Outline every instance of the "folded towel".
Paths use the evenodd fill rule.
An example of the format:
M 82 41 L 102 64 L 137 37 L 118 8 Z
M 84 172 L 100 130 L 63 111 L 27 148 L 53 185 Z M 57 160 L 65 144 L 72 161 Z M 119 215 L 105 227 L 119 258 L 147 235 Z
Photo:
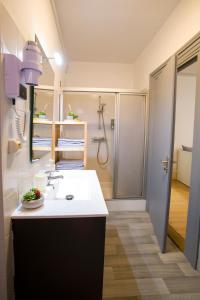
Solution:
M 51 138 L 35 137 L 33 137 L 32 141 L 33 145 L 42 146 L 51 146 L 52 140 Z
M 61 160 L 56 163 L 56 170 L 80 170 L 84 169 L 84 164 L 82 160 Z
M 77 147 L 84 146 L 84 140 L 82 139 L 71 139 L 59 138 L 58 141 L 58 147 Z

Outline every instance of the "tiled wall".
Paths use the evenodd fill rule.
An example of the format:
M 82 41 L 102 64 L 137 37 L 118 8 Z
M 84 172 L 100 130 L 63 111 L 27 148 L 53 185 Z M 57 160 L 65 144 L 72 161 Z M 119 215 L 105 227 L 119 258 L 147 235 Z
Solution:
M 29 101 L 20 104 L 21 108 L 25 111 L 27 116 L 26 125 L 27 142 L 23 146 L 21 150 L 14 154 L 7 154 L 8 138 L 15 136 L 15 126 L 13 119 L 12 105 L 6 97 L 4 93 L 3 70 L 3 53 L 8 52 L 14 54 L 20 58 L 24 44 L 24 41 L 20 33 L 12 20 L 0 2 L 0 24 L 1 34 L 0 38 L 1 46 L 0 94 L 0 126 L 1 146 L 2 178 L 2 186 L 0 201 L 0 300 L 13 299 L 13 280 L 12 245 L 11 221 L 10 217 L 13 211 L 16 207 L 18 203 L 19 195 L 31 186 L 34 173 L 40 168 L 47 158 L 40 162 L 40 165 L 31 165 L 29 158 Z M 8 295 L 6 295 L 6 290 L 8 291 Z

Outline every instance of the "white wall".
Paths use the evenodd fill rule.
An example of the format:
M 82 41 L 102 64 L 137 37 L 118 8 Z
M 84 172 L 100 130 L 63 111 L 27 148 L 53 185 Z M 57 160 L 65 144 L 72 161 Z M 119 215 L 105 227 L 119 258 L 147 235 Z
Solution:
M 0 300 L 13 299 L 13 276 L 12 243 L 11 221 L 10 218 L 13 211 L 19 203 L 19 194 L 31 186 L 34 174 L 46 163 L 46 159 L 40 161 L 38 165 L 32 165 L 29 160 L 29 118 L 27 118 L 26 126 L 27 130 L 27 141 L 21 150 L 14 154 L 7 154 L 8 137 L 15 134 L 15 128 L 10 101 L 6 97 L 4 91 L 3 64 L 3 53 L 8 52 L 20 57 L 24 45 L 24 41 L 28 39 L 34 39 L 35 32 L 42 41 L 42 46 L 51 54 L 61 46 L 57 38 L 56 31 L 54 24 L 53 14 L 50 13 L 50 2 L 44 0 L 40 2 L 36 0 L 32 1 L 13 0 L 3 1 L 6 5 L 9 11 L 5 9 L 0 0 L 0 54 L 1 52 L 0 68 L 0 144 L 1 153 L 0 160 L 1 173 L 0 180 Z M 63 70 L 53 66 L 58 83 L 63 75 Z M 29 117 L 29 102 L 27 100 L 22 107 Z M 8 15 L 11 11 L 13 19 Z
M 56 51 L 63 55 L 63 51 L 59 37 L 54 16 L 50 0 L 12 0 L 0 0 L 3 4 L 13 19 L 24 39 L 27 40 L 29 39 L 34 40 L 36 34 L 47 57 L 52 57 Z M 65 65 L 61 67 L 56 66 L 54 60 L 49 60 L 52 66 L 55 73 L 55 79 L 58 83 L 62 78 Z
M 105 88 L 116 88 L 129 89 L 133 88 L 133 83 L 132 64 L 103 63 L 89 62 L 71 62 L 68 66 L 67 72 L 64 84 L 64 86 L 73 87 L 82 87 Z
M 177 77 L 176 100 L 176 105 L 175 126 L 174 149 L 174 154 L 173 161 L 175 162 L 173 166 L 173 179 L 177 179 L 177 173 L 178 163 L 177 165 L 178 157 L 178 150 L 182 148 L 182 144 L 186 146 L 191 147 L 193 146 L 193 136 L 194 124 L 195 104 L 196 82 L 196 77 L 192 75 L 180 74 Z
M 157 67 L 173 54 L 181 47 L 198 32 L 200 31 L 200 0 L 181 0 L 170 16 L 149 44 L 144 50 L 141 54 L 136 60 L 133 65 L 133 75 L 134 88 L 140 89 L 144 89 L 148 88 L 149 84 L 149 74 Z
M 195 110 L 195 104 L 196 82 L 196 77 L 187 75 L 178 75 L 177 78 L 177 88 L 176 107 L 176 111 L 175 134 L 175 146 L 174 144 L 175 149 L 179 148 L 183 145 L 187 146 L 192 147 L 193 143 L 194 116 Z

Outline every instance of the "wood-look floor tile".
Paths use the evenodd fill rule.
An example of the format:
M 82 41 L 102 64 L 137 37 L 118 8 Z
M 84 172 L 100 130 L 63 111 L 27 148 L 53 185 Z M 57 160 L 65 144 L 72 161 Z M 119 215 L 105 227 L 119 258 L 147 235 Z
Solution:
M 178 263 L 179 268 L 180 268 L 185 275 L 186 276 L 199 276 L 200 274 L 199 272 L 193 269 L 191 265 L 187 262 L 182 262 L 184 263 Z
M 120 241 L 119 237 L 107 237 L 106 235 L 105 244 L 108 245 L 121 245 L 121 241 Z
M 112 244 L 113 245 L 105 245 L 105 255 L 107 256 L 112 255 L 116 255 L 120 252 L 117 251 L 117 246 Z
M 103 297 L 108 297 L 106 298 L 115 297 L 122 297 L 139 296 L 140 294 L 140 292 L 138 288 L 138 285 L 135 279 L 128 279 L 124 280 L 111 280 L 107 281 L 104 285 L 103 293 Z
M 144 229 L 153 230 L 153 227 L 151 223 L 147 222 L 140 223 L 136 223 L 130 222 L 129 225 L 129 229 L 131 230 L 140 229 Z
M 114 280 L 114 275 L 113 268 L 111 267 L 104 267 L 104 282 L 108 280 Z
M 131 236 L 135 237 L 144 236 L 148 236 L 154 233 L 153 231 L 154 230 L 150 228 L 148 229 L 132 229 L 131 232 Z
M 198 293 L 192 293 L 188 294 L 176 294 L 162 295 L 144 296 L 140 299 L 145 300 L 199 300 L 200 298 L 200 294 Z
M 161 295 L 168 294 L 170 293 L 163 279 L 159 278 L 147 278 L 143 279 L 136 279 L 138 289 L 139 289 L 141 295 Z
M 150 255 L 142 255 L 144 256 L 138 255 L 129 255 L 128 258 L 126 256 L 124 255 L 109 256 L 105 257 L 105 262 L 104 260 L 105 266 L 122 266 L 133 265 L 131 266 L 138 265 L 148 265 L 157 264 L 161 263 L 160 258 L 159 259 L 158 255 L 152 254 Z M 126 260 L 128 259 L 128 261 Z
M 157 264 L 159 265 L 144 265 L 136 266 L 132 267 L 132 271 L 134 275 L 135 278 L 158 278 L 179 277 L 183 275 L 183 274 L 179 267 L 175 264 L 168 264 L 164 266 L 161 264 Z
M 177 248 L 169 238 L 167 244 L 167 254 L 160 253 L 157 240 L 153 231 L 148 214 L 141 212 L 112 212 L 109 216 L 107 222 L 105 253 L 103 300 L 196 300 L 200 300 L 200 274 L 192 269 L 188 263 L 184 255 Z
M 160 250 L 158 246 L 154 244 L 136 244 L 138 245 L 132 244 L 134 245 L 127 245 L 125 248 L 126 255 L 127 254 L 154 254 L 159 252 Z M 116 245 L 117 249 L 120 249 L 121 245 Z
M 115 298 L 111 297 L 107 298 L 108 297 L 103 297 L 103 300 L 141 300 L 143 299 L 139 296 L 135 296 L 127 297 L 122 296 L 124 297 L 113 297 Z
M 186 262 L 186 259 L 183 253 L 179 251 L 179 252 L 162 253 L 159 253 L 159 256 L 161 260 L 164 264 L 171 263 Z
M 163 279 L 166 284 L 166 285 L 171 293 L 200 293 L 200 278 L 198 277 L 182 277 L 180 278 L 167 278 Z
M 135 237 L 132 239 L 134 244 L 151 244 L 151 243 L 155 244 L 151 235 L 147 236 L 143 236 Z
M 127 257 L 124 255 L 117 255 L 113 256 L 109 255 L 111 256 L 106 256 L 104 261 L 104 265 L 107 266 L 129 266 L 129 264 L 127 260 Z
M 134 266 L 141 265 L 148 265 L 157 264 L 161 263 L 161 261 L 158 255 L 154 254 L 150 254 L 146 255 L 147 254 L 142 255 L 139 254 L 135 255 L 130 255 L 128 256 L 128 260 L 130 264 L 130 265 Z
M 127 266 L 114 266 L 113 269 L 114 277 L 116 280 L 119 279 L 133 279 L 135 277 L 130 266 L 129 265 Z

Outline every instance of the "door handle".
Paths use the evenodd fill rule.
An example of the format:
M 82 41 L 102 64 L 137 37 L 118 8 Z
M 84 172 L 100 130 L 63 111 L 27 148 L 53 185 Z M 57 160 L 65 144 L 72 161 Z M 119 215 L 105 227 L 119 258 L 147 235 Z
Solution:
M 168 156 L 165 160 L 161 160 L 161 165 L 165 173 L 167 174 L 169 169 L 169 160 Z

